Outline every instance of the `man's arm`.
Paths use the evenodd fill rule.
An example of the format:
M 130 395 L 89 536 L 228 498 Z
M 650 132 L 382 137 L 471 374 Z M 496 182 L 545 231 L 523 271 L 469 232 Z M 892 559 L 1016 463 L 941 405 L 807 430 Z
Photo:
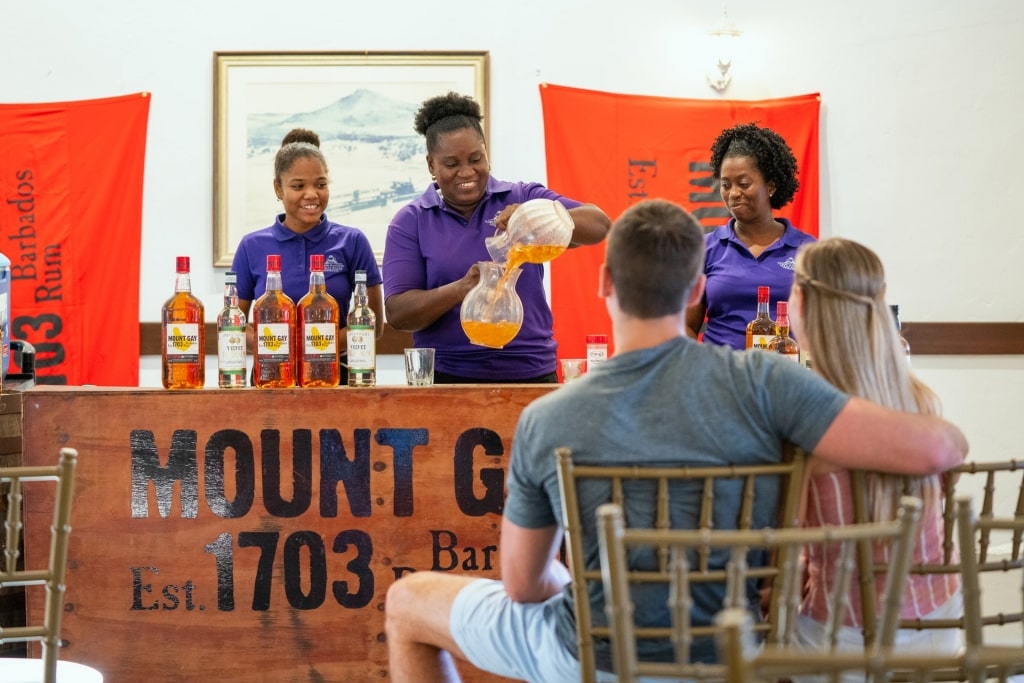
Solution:
M 568 570 L 556 557 L 562 540 L 561 530 L 557 525 L 533 530 L 511 523 L 506 516 L 502 522 L 500 545 L 501 571 L 502 580 L 508 595 L 513 601 L 529 603 L 541 602 L 555 595 L 571 580 Z
M 815 456 L 843 468 L 881 471 L 899 474 L 925 475 L 943 472 L 962 463 L 968 451 L 968 444 L 965 436 L 957 427 L 937 416 L 908 413 L 883 407 L 861 398 L 853 397 L 847 402 L 813 450 Z

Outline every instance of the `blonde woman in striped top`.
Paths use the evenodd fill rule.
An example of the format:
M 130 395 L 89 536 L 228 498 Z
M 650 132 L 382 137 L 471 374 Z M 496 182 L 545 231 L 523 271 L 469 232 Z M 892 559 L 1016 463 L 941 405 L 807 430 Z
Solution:
M 912 373 L 891 313 L 885 301 L 885 273 L 879 257 L 870 249 L 849 239 L 831 238 L 804 245 L 796 257 L 795 279 L 790 298 L 791 323 L 795 333 L 812 359 L 813 370 L 843 391 L 891 408 L 920 413 L 939 413 L 938 397 Z M 942 558 L 941 475 L 917 478 L 871 472 L 866 474 L 868 508 L 873 521 L 893 519 L 900 495 L 909 494 L 924 500 L 922 522 L 914 554 L 914 563 L 940 563 Z M 808 472 L 805 522 L 810 526 L 842 525 L 854 522 L 849 472 L 812 458 Z M 811 547 L 807 554 L 807 583 L 798 630 L 800 642 L 808 648 L 820 648 L 836 558 L 820 547 Z M 963 613 L 958 575 L 910 575 L 903 600 L 900 618 L 957 617 Z M 950 629 L 900 630 L 897 637 L 898 649 L 952 654 L 960 645 L 959 631 Z M 847 608 L 846 624 L 839 635 L 840 644 L 859 649 L 863 646 L 859 590 L 854 580 Z M 875 561 L 886 562 L 888 548 L 876 548 Z M 879 596 L 885 577 L 879 577 Z

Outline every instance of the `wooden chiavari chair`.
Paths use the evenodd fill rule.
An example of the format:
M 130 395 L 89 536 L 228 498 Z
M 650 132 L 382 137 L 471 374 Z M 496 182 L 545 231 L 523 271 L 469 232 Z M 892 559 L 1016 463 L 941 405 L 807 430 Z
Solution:
M 808 652 L 785 647 L 768 646 L 762 649 L 755 643 L 749 615 L 745 610 L 731 608 L 720 613 L 715 623 L 721 628 L 718 638 L 721 657 L 726 667 L 726 683 L 774 683 L 792 676 L 815 676 L 835 679 L 841 674 L 857 674 L 867 683 L 890 681 L 895 673 L 899 673 L 902 680 L 924 683 L 941 680 L 936 674 L 945 670 L 961 671 L 967 680 L 1008 682 L 1020 663 L 1021 649 L 1013 647 L 985 647 L 969 646 L 961 653 L 939 656 L 897 652 L 889 648 L 851 652 Z
M 65 580 L 70 519 L 77 451 L 62 447 L 58 464 L 53 466 L 20 466 L 0 468 L 0 487 L 6 487 L 7 505 L 4 555 L 0 561 L 0 586 L 46 587 L 45 606 L 40 619 L 29 618 L 30 623 L 24 626 L 0 626 L 0 642 L 41 642 L 42 654 L 41 659 L 21 658 L 0 658 L 0 681 L 54 683 L 102 683 L 103 677 L 98 671 L 84 665 L 58 659 L 61 623 L 64 608 Z M 32 494 L 45 493 L 37 482 L 55 482 L 53 516 L 50 548 L 46 564 L 36 563 L 34 558 L 21 558 L 23 532 L 22 501 L 26 488 L 32 487 Z
M 1024 651 L 1024 605 L 1021 600 L 990 600 L 991 608 L 986 610 L 982 603 L 968 604 L 967 583 L 976 580 L 979 586 L 999 581 L 1024 586 L 1024 556 L 1021 543 L 1024 524 L 1024 462 L 1010 460 L 999 462 L 966 462 L 943 476 L 943 556 L 939 562 L 927 564 L 911 564 L 911 575 L 959 576 L 964 589 L 964 615 L 959 617 L 900 619 L 899 629 L 933 630 L 938 629 L 955 629 L 962 632 L 964 642 L 974 641 L 975 646 L 1013 643 Z M 964 493 L 980 497 L 981 503 L 973 534 L 960 535 L 956 500 Z M 862 581 L 862 607 L 865 625 L 865 641 L 870 643 L 874 635 L 870 628 L 874 614 L 873 583 Z M 851 480 L 857 521 L 866 521 L 867 505 L 863 473 L 855 473 Z M 931 674 L 934 681 L 963 681 L 965 675 L 961 669 L 936 669 Z M 886 565 L 873 564 L 869 550 L 861 547 L 858 562 L 859 568 L 872 567 L 875 573 L 888 571 Z M 973 549 L 974 563 L 968 569 L 964 560 L 968 549 Z M 1019 637 L 1006 638 L 1012 626 L 1018 627 Z M 893 681 L 912 680 L 895 673 Z M 972 612 L 977 623 L 970 622 Z M 976 627 L 981 631 L 968 632 Z M 861 577 L 869 575 L 861 570 Z
M 856 675 L 866 681 L 1017 681 L 1024 680 L 1024 649 L 1019 644 L 1002 645 L 986 641 L 986 628 L 999 623 L 999 615 L 985 616 L 981 598 L 985 563 L 1004 563 L 1003 570 L 1013 569 L 1024 530 L 1024 517 L 995 517 L 991 504 L 983 504 L 982 509 L 988 513 L 975 518 L 969 496 L 959 495 L 947 502 L 955 517 L 956 540 L 960 549 L 960 560 L 956 565 L 963 582 L 964 615 L 952 626 L 964 630 L 965 647 L 960 652 L 944 654 L 899 652 L 882 636 L 863 650 L 854 652 L 811 652 L 782 645 L 770 645 L 760 650 L 753 641 L 754 634 L 747 613 L 733 609 L 724 611 L 718 616 L 720 653 L 727 666 L 729 683 L 768 681 L 772 682 L 793 676 L 810 675 L 837 680 L 840 674 Z M 1014 602 L 1024 609 L 1024 579 L 1018 579 Z M 999 600 L 1001 608 L 1010 608 L 1009 603 Z M 991 489 L 988 485 L 986 498 L 990 502 Z M 896 627 L 906 622 L 896 619 Z M 879 634 L 887 632 L 883 624 Z M 998 559 L 997 554 L 1009 557 Z
M 802 590 L 803 567 L 800 558 L 805 547 L 811 543 L 838 546 L 840 559 L 836 572 L 836 588 L 831 597 L 833 620 L 828 626 L 836 629 L 842 622 L 846 595 L 854 568 L 855 545 L 863 540 L 891 545 L 891 562 L 875 648 L 890 646 L 895 636 L 901 596 L 922 506 L 919 499 L 903 497 L 896 520 L 836 527 L 741 530 L 700 529 L 696 530 L 626 528 L 621 506 L 606 503 L 598 511 L 602 575 L 607 597 L 606 608 L 612 628 L 613 658 L 619 682 L 633 683 L 647 677 L 688 678 L 723 680 L 728 672 L 728 663 L 695 666 L 689 662 L 689 647 L 694 629 L 690 622 L 690 592 L 693 582 L 711 580 L 724 583 L 726 599 L 722 609 L 737 609 L 751 616 L 746 587 L 751 579 L 759 576 L 757 569 L 748 565 L 749 552 L 758 549 L 776 558 L 774 563 L 778 570 L 773 591 L 779 606 L 776 624 L 772 624 L 776 637 L 766 648 L 787 647 L 796 625 Z M 636 626 L 632 593 L 640 582 L 669 584 L 671 624 L 666 635 L 674 645 L 675 657 L 673 662 L 644 662 L 638 657 L 638 639 L 644 637 L 643 630 Z M 660 561 L 656 571 L 636 572 L 629 565 L 630 552 L 654 550 Z M 707 566 L 702 559 L 724 549 L 728 554 L 728 562 L 720 571 Z M 713 625 L 712 632 L 718 638 L 721 627 Z
M 589 596 L 592 591 L 601 590 L 602 580 L 597 547 L 583 548 L 583 525 L 595 531 L 589 536 L 596 539 L 596 518 L 594 510 L 580 511 L 577 485 L 587 480 L 602 482 L 607 494 L 605 501 L 624 505 L 629 495 L 649 496 L 655 503 L 655 519 L 641 521 L 653 529 L 668 530 L 679 506 L 693 504 L 699 509 L 692 514 L 690 526 L 701 529 L 753 529 L 762 518 L 769 520 L 759 526 L 792 527 L 797 521 L 806 456 L 798 449 L 790 449 L 784 463 L 758 465 L 699 467 L 656 467 L 583 465 L 574 462 L 570 450 L 563 448 L 556 451 L 560 485 L 567 558 L 572 578 L 577 634 L 577 647 L 583 683 L 596 681 L 595 640 L 608 642 L 612 634 L 603 614 L 592 614 Z M 764 622 L 755 626 L 760 635 L 771 640 L 775 637 L 772 629 L 778 618 L 779 601 L 770 599 Z M 727 510 L 715 505 L 723 487 L 731 487 L 741 501 L 736 510 Z M 750 568 L 750 577 L 769 584 L 779 572 L 774 564 Z M 692 628 L 694 638 L 708 638 L 714 633 L 711 624 Z M 665 637 L 670 629 L 643 629 L 642 636 Z M 708 580 L 722 575 L 720 568 L 713 574 L 709 568 Z

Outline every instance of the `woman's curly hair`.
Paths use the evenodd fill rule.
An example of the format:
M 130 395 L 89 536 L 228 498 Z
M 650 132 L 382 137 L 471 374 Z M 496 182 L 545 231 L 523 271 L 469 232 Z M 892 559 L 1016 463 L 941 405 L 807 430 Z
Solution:
M 772 130 L 750 123 L 738 125 L 725 130 L 716 138 L 711 147 L 711 162 L 714 179 L 719 181 L 723 160 L 728 157 L 752 157 L 766 181 L 774 183 L 775 191 L 770 200 L 772 209 L 779 209 L 791 201 L 799 187 L 797 163 L 791 149 L 783 138 Z
M 423 102 L 416 114 L 414 124 L 416 132 L 425 136 L 428 151 L 434 150 L 439 135 L 472 127 L 483 139 L 484 135 L 481 123 L 483 117 L 480 105 L 470 97 L 451 91 L 444 95 L 433 97 Z

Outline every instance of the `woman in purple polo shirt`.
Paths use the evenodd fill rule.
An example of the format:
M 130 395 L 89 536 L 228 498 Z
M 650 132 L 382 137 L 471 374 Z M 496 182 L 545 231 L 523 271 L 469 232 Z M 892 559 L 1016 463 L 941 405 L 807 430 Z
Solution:
M 773 319 L 777 301 L 786 299 L 792 286 L 796 251 L 802 243 L 815 241 L 814 237 L 797 229 L 787 219 L 773 216 L 773 210 L 780 209 L 790 202 L 799 186 L 796 160 L 786 141 L 772 130 L 752 124 L 741 124 L 723 131 L 711 146 L 713 177 L 720 182 L 721 196 L 733 218 L 706 236 L 704 273 L 707 279 L 703 301 L 687 311 L 687 324 L 693 337 L 697 336 L 706 320 L 703 341 L 744 349 L 746 326 L 756 316 L 757 288 L 761 285 L 770 287 L 770 313 Z
M 576 223 L 571 246 L 600 243 L 610 228 L 610 220 L 600 208 L 563 197 L 537 183 L 501 182 L 490 175 L 480 106 L 472 98 L 452 92 L 425 100 L 415 117 L 415 130 L 426 137 L 427 165 L 433 181 L 422 196 L 399 210 L 388 228 L 383 261 L 385 308 L 388 322 L 396 328 L 412 331 L 415 347 L 435 347 L 435 383 L 510 382 L 556 382 L 556 343 L 553 337 L 551 313 L 543 285 L 543 265 L 524 264 L 516 289 L 523 302 L 524 320 L 518 335 L 501 350 L 472 345 L 461 328 L 459 305 L 479 280 L 478 262 L 491 260 L 484 240 L 507 226 L 509 217 L 520 203 L 540 197 L 562 202 Z

